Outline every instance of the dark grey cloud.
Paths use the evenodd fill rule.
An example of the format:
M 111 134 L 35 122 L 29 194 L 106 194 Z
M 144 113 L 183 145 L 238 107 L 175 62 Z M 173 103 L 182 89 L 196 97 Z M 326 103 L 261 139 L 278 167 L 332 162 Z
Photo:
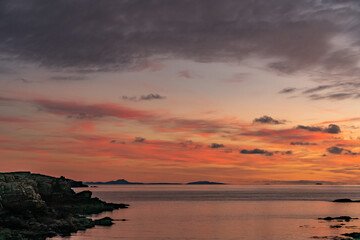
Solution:
M 320 91 L 334 87 L 334 85 L 323 85 L 313 88 L 308 89 L 302 92 L 305 94 L 312 93 Z
M 293 93 L 294 92 L 298 89 L 295 88 L 285 88 L 280 91 L 278 92 L 281 94 Z
M 341 132 L 341 130 L 339 126 L 334 124 L 330 124 L 327 128 L 324 129 L 324 133 L 325 132 L 333 134 L 337 134 Z
M 274 153 L 265 150 L 254 148 L 256 149 L 250 150 L 244 149 L 240 150 L 240 153 L 243 154 L 260 154 L 268 156 L 272 156 L 273 154 Z
M 253 123 L 271 124 L 277 125 L 279 124 L 283 124 L 287 121 L 285 120 L 281 120 L 273 119 L 272 117 L 265 115 L 259 118 L 255 118 L 253 121 Z
M 290 151 L 286 151 L 280 153 L 283 155 L 289 155 L 293 154 L 293 152 L 289 150 Z
M 123 101 L 124 100 L 137 102 L 135 101 L 142 101 L 157 100 L 166 99 L 166 97 L 164 96 L 160 96 L 162 95 L 156 94 L 151 93 L 147 95 L 143 95 L 139 97 L 133 96 L 132 97 L 126 96 L 122 96 Z
M 149 100 L 160 99 L 164 99 L 167 97 L 163 96 L 162 96 L 158 94 L 151 94 L 153 93 L 146 95 L 142 95 L 140 98 L 140 100 L 145 100 L 145 101 Z
M 270 68 L 287 73 L 293 73 L 299 70 L 319 65 L 330 68 L 346 67 L 356 59 L 344 58 L 349 54 L 345 51 L 333 52 L 329 41 L 331 37 L 346 31 L 355 31 L 348 19 L 357 18 L 358 5 L 356 1 L 343 3 L 334 1 L 299 1 L 277 0 L 258 1 L 248 0 L 237 1 L 233 0 L 200 0 L 196 1 L 186 0 L 143 0 L 121 1 L 109 0 L 105 1 L 87 0 L 78 1 L 66 0 L 60 1 L 34 0 L 0 1 L 0 52 L 19 59 L 39 63 L 45 66 L 65 68 L 75 68 L 84 72 L 122 69 L 142 64 L 155 56 L 164 56 L 189 59 L 202 62 L 224 61 L 240 61 L 254 53 L 267 57 L 285 59 L 268 64 Z M 347 28 L 343 29 L 341 23 L 348 23 Z
M 340 79 L 334 78 L 338 80 L 332 81 L 332 84 L 324 85 L 320 85 L 316 87 L 305 89 L 301 94 L 311 100 L 338 100 L 353 99 L 357 99 L 359 95 L 358 93 L 360 89 L 360 81 L 356 76 L 360 73 L 360 69 L 352 73 L 353 76 L 349 80 L 349 76 L 344 76 Z M 286 88 L 278 93 L 292 93 L 291 88 Z M 327 79 L 323 80 L 316 80 L 321 82 L 328 81 L 335 77 L 333 76 Z M 345 79 L 348 79 L 346 82 Z
M 134 140 L 134 142 L 139 143 L 145 142 L 147 140 L 145 138 L 141 137 L 136 137 Z
M 297 141 L 299 142 L 292 142 L 289 144 L 294 145 L 305 145 L 303 146 L 312 145 L 317 145 L 317 143 L 305 142 L 301 142 Z
M 342 100 L 351 98 L 355 98 L 357 97 L 353 94 L 355 93 L 332 93 L 328 94 L 322 94 L 324 95 L 314 94 L 313 94 L 308 97 L 312 100 L 321 100 L 325 99 L 334 100 Z
M 323 132 L 333 134 L 337 134 L 341 132 L 341 130 L 339 126 L 335 124 L 331 124 L 327 127 L 323 128 L 324 127 L 320 127 L 314 126 L 316 127 L 310 126 L 299 125 L 295 128 L 300 129 L 301 129 L 313 132 Z
M 116 144 L 114 143 L 121 144 L 126 144 L 126 142 L 124 141 L 119 141 L 115 139 L 111 139 L 113 140 L 110 140 L 110 143 Z
M 321 127 L 315 127 L 309 126 L 299 125 L 295 128 L 300 129 L 301 129 L 313 132 L 320 132 L 324 129 Z
M 219 148 L 224 148 L 225 146 L 223 144 L 213 143 L 208 147 L 216 149 Z
M 336 146 L 331 147 L 327 148 L 327 152 L 331 153 L 332 154 L 337 154 L 352 155 L 357 155 L 359 154 L 351 151 L 351 150 L 343 148 Z

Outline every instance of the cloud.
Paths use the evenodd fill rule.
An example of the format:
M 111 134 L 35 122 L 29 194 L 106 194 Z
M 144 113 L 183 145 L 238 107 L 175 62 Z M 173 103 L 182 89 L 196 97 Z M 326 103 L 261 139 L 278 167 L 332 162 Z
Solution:
M 315 127 L 300 125 L 299 125 L 295 128 L 300 129 L 301 129 L 313 132 L 320 132 L 324 130 L 320 127 Z
M 271 152 L 269 152 L 265 150 L 254 148 L 256 149 L 250 150 L 244 149 L 240 150 L 240 153 L 243 154 L 262 154 L 267 156 L 271 156 L 274 154 Z
M 285 120 L 277 120 L 272 118 L 272 117 L 264 115 L 265 116 L 263 116 L 259 118 L 255 118 L 253 121 L 253 123 L 271 124 L 277 125 L 279 124 L 283 124 L 287 121 Z
M 188 79 L 192 79 L 193 77 L 191 73 L 189 72 L 191 71 L 185 70 L 183 71 L 181 71 L 178 73 L 180 77 L 187 78 Z
M 145 101 L 149 100 L 160 99 L 164 99 L 167 97 L 163 96 L 162 96 L 158 94 L 151 94 L 153 93 L 146 95 L 142 95 L 140 98 L 140 100 L 145 100 Z
M 352 79 L 352 78 L 347 81 L 343 80 L 350 77 L 348 77 L 344 76 L 342 80 L 336 80 L 333 84 L 327 85 L 320 85 L 316 87 L 312 88 L 310 88 L 302 92 L 302 94 L 311 100 L 321 100 L 325 99 L 330 100 L 336 100 L 355 99 L 357 98 L 358 92 L 360 88 L 360 81 L 359 83 L 357 79 Z M 323 81 L 329 81 L 327 80 L 320 80 Z M 331 77 L 328 78 L 331 79 Z M 360 69 L 359 72 L 360 74 Z
M 194 143 L 192 140 L 188 140 L 186 141 L 178 143 L 183 147 L 191 149 L 198 149 L 202 148 L 202 145 L 198 143 Z
M 341 130 L 339 126 L 334 124 L 330 124 L 329 126 L 325 128 L 322 127 L 310 126 L 299 125 L 295 128 L 300 129 L 301 129 L 313 132 L 323 132 L 333 134 L 337 134 L 341 132 Z
M 289 150 L 290 151 L 286 151 L 280 153 L 283 155 L 289 155 L 293 154 L 293 152 Z
M 354 98 L 354 94 L 350 93 L 335 93 L 331 94 L 327 94 L 323 95 L 313 94 L 308 97 L 312 100 L 320 100 L 324 99 L 335 100 L 342 100 L 352 98 Z
M 316 92 L 320 91 L 334 87 L 334 85 L 323 85 L 313 88 L 308 89 L 302 92 L 305 94 L 313 93 Z
M 295 92 L 297 89 L 295 88 L 285 88 L 280 91 L 278 92 L 281 94 L 286 94 Z
M 166 97 L 164 96 L 158 95 L 160 94 L 156 94 L 150 93 L 152 94 L 144 95 L 143 95 L 139 97 L 134 96 L 130 97 L 126 96 L 122 96 L 123 101 L 124 100 L 137 102 L 138 101 L 142 101 L 157 100 L 166 99 Z
M 68 75 L 66 76 L 54 76 L 50 78 L 50 80 L 61 81 L 77 81 L 86 80 L 86 77 L 84 76 Z
M 327 152 L 332 153 L 330 154 L 335 154 L 340 155 L 338 154 L 353 155 L 358 155 L 359 153 L 352 152 L 351 150 L 335 146 L 327 148 Z
M 304 146 L 311 145 L 317 145 L 317 143 L 305 142 L 292 142 L 289 144 L 294 145 L 306 145 Z
M 141 137 L 136 137 L 134 141 L 134 142 L 139 143 L 145 142 L 146 139 Z
M 223 144 L 213 143 L 208 147 L 210 148 L 214 148 L 215 149 L 220 148 L 224 148 L 225 146 Z
M 313 100 L 338 100 L 358 98 L 359 85 L 350 89 L 343 83 L 350 84 L 359 83 L 360 68 L 358 64 L 360 57 L 356 52 L 360 45 L 360 31 L 356 25 L 360 20 L 360 4 L 357 0 L 339 1 L 299 1 L 277 0 L 260 1 L 244 0 L 240 1 L 226 0 L 221 1 L 211 0 L 174 0 L 166 4 L 162 0 L 106 1 L 94 1 L 90 0 L 76 1 L 65 0 L 50 4 L 44 0 L 18 0 L 5 2 L 0 5 L 2 20 L 0 27 L 0 55 L 9 57 L 2 61 L 28 62 L 54 69 L 64 69 L 82 73 L 119 70 L 140 71 L 147 69 L 157 71 L 163 69 L 162 59 L 185 59 L 203 63 L 216 62 L 240 62 L 254 56 L 268 61 L 267 69 L 278 73 L 291 74 L 303 73 L 322 85 L 304 91 L 303 95 Z M 55 76 L 53 80 L 81 80 L 81 78 L 82 77 Z M 186 78 L 193 78 L 189 71 L 185 70 L 178 74 Z M 289 94 L 299 89 L 287 88 L 279 92 Z M 230 82 L 239 82 L 235 79 Z
M 254 54 L 266 57 L 284 59 L 270 64 L 271 68 L 290 73 L 316 65 L 330 66 L 334 68 L 344 65 L 344 56 L 347 52 L 334 52 L 329 41 L 331 37 L 344 31 L 356 31 L 349 20 L 357 18 L 358 3 L 354 2 L 341 3 L 334 1 L 325 2 L 315 1 L 297 1 L 279 0 L 257 1 L 248 0 L 238 1 L 226 0 L 222 1 L 208 0 L 191 1 L 187 0 L 175 0 L 166 4 L 162 1 L 149 0 L 145 1 L 136 0 L 132 1 L 73 1 L 67 0 L 50 3 L 44 0 L 21 0 L 1 3 L 2 22 L 0 29 L 1 53 L 15 56 L 19 59 L 39 63 L 45 66 L 60 68 L 77 68 L 83 71 L 99 71 L 119 69 L 130 69 L 143 64 L 153 57 L 160 56 L 188 59 L 200 62 L 219 62 L 240 61 Z M 349 23 L 346 29 L 341 28 L 342 23 Z M 350 63 L 356 60 L 350 59 Z
M 322 131 L 333 134 L 337 134 L 341 132 L 341 130 L 339 126 L 334 124 L 330 124 L 330 125 Z
M 43 99 L 39 100 L 33 100 L 32 103 L 37 105 L 41 111 L 45 111 L 57 115 L 67 116 L 68 118 L 83 119 L 91 119 L 105 117 L 115 117 L 123 119 L 136 120 L 145 120 L 154 117 L 151 113 L 143 111 L 136 110 L 118 105 L 114 104 L 90 104 L 68 101 L 56 101 L 50 100 Z

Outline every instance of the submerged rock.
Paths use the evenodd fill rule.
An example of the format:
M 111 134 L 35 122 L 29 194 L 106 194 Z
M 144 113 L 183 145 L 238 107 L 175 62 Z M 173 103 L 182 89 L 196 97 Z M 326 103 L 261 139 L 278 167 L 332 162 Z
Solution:
M 87 191 L 76 193 L 71 189 L 71 182 L 64 177 L 58 178 L 27 172 L 17 172 L 13 173 L 0 173 L 0 240 L 44 240 L 48 237 L 52 237 L 57 235 L 66 236 L 79 230 L 84 230 L 98 225 L 109 226 L 113 223 L 111 218 L 95 220 L 88 218 L 84 215 L 99 213 L 105 211 L 110 211 L 121 208 L 127 208 L 128 204 L 123 204 L 107 203 L 97 198 L 92 198 L 92 193 Z

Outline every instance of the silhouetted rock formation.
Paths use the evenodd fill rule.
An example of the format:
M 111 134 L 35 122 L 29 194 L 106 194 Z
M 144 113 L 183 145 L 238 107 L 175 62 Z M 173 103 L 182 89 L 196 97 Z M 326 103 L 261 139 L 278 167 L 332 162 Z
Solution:
M 359 219 L 357 218 L 353 218 L 349 216 L 342 216 L 338 217 L 333 217 L 317 218 L 320 220 L 332 221 L 335 220 L 340 221 L 344 221 L 349 222 L 350 220 Z
M 351 202 L 360 202 L 359 200 L 353 200 L 345 198 L 346 199 L 337 199 L 332 202 L 346 202 L 344 203 Z
M 128 204 L 121 204 L 107 203 L 97 198 L 92 198 L 92 193 L 88 191 L 81 192 L 76 194 L 71 188 L 71 181 L 63 177 L 58 178 L 27 172 L 15 172 L 13 173 L 0 173 L 0 240 L 44 240 L 48 237 L 52 237 L 58 235 L 66 236 L 73 232 L 93 227 L 96 225 L 104 225 L 108 226 L 112 224 L 112 218 L 106 218 L 98 220 L 91 220 L 83 215 L 98 213 L 105 211 L 110 211 L 121 208 L 126 208 Z

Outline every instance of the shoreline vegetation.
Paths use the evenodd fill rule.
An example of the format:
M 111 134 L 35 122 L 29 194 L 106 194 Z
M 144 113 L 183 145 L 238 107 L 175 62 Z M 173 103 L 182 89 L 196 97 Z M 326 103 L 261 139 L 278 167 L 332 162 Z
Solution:
M 29 172 L 13 172 L 9 173 L 0 173 L 0 240 L 44 240 L 51 237 L 58 236 L 68 236 L 72 233 L 94 227 L 96 225 L 108 226 L 112 225 L 114 220 L 108 217 L 94 220 L 86 216 L 116 209 L 126 208 L 130 205 L 121 203 L 108 203 L 96 198 L 92 198 L 92 192 L 86 191 L 75 193 L 71 187 L 86 187 L 82 182 L 76 181 L 62 177 L 58 178 L 39 174 L 33 174 Z

